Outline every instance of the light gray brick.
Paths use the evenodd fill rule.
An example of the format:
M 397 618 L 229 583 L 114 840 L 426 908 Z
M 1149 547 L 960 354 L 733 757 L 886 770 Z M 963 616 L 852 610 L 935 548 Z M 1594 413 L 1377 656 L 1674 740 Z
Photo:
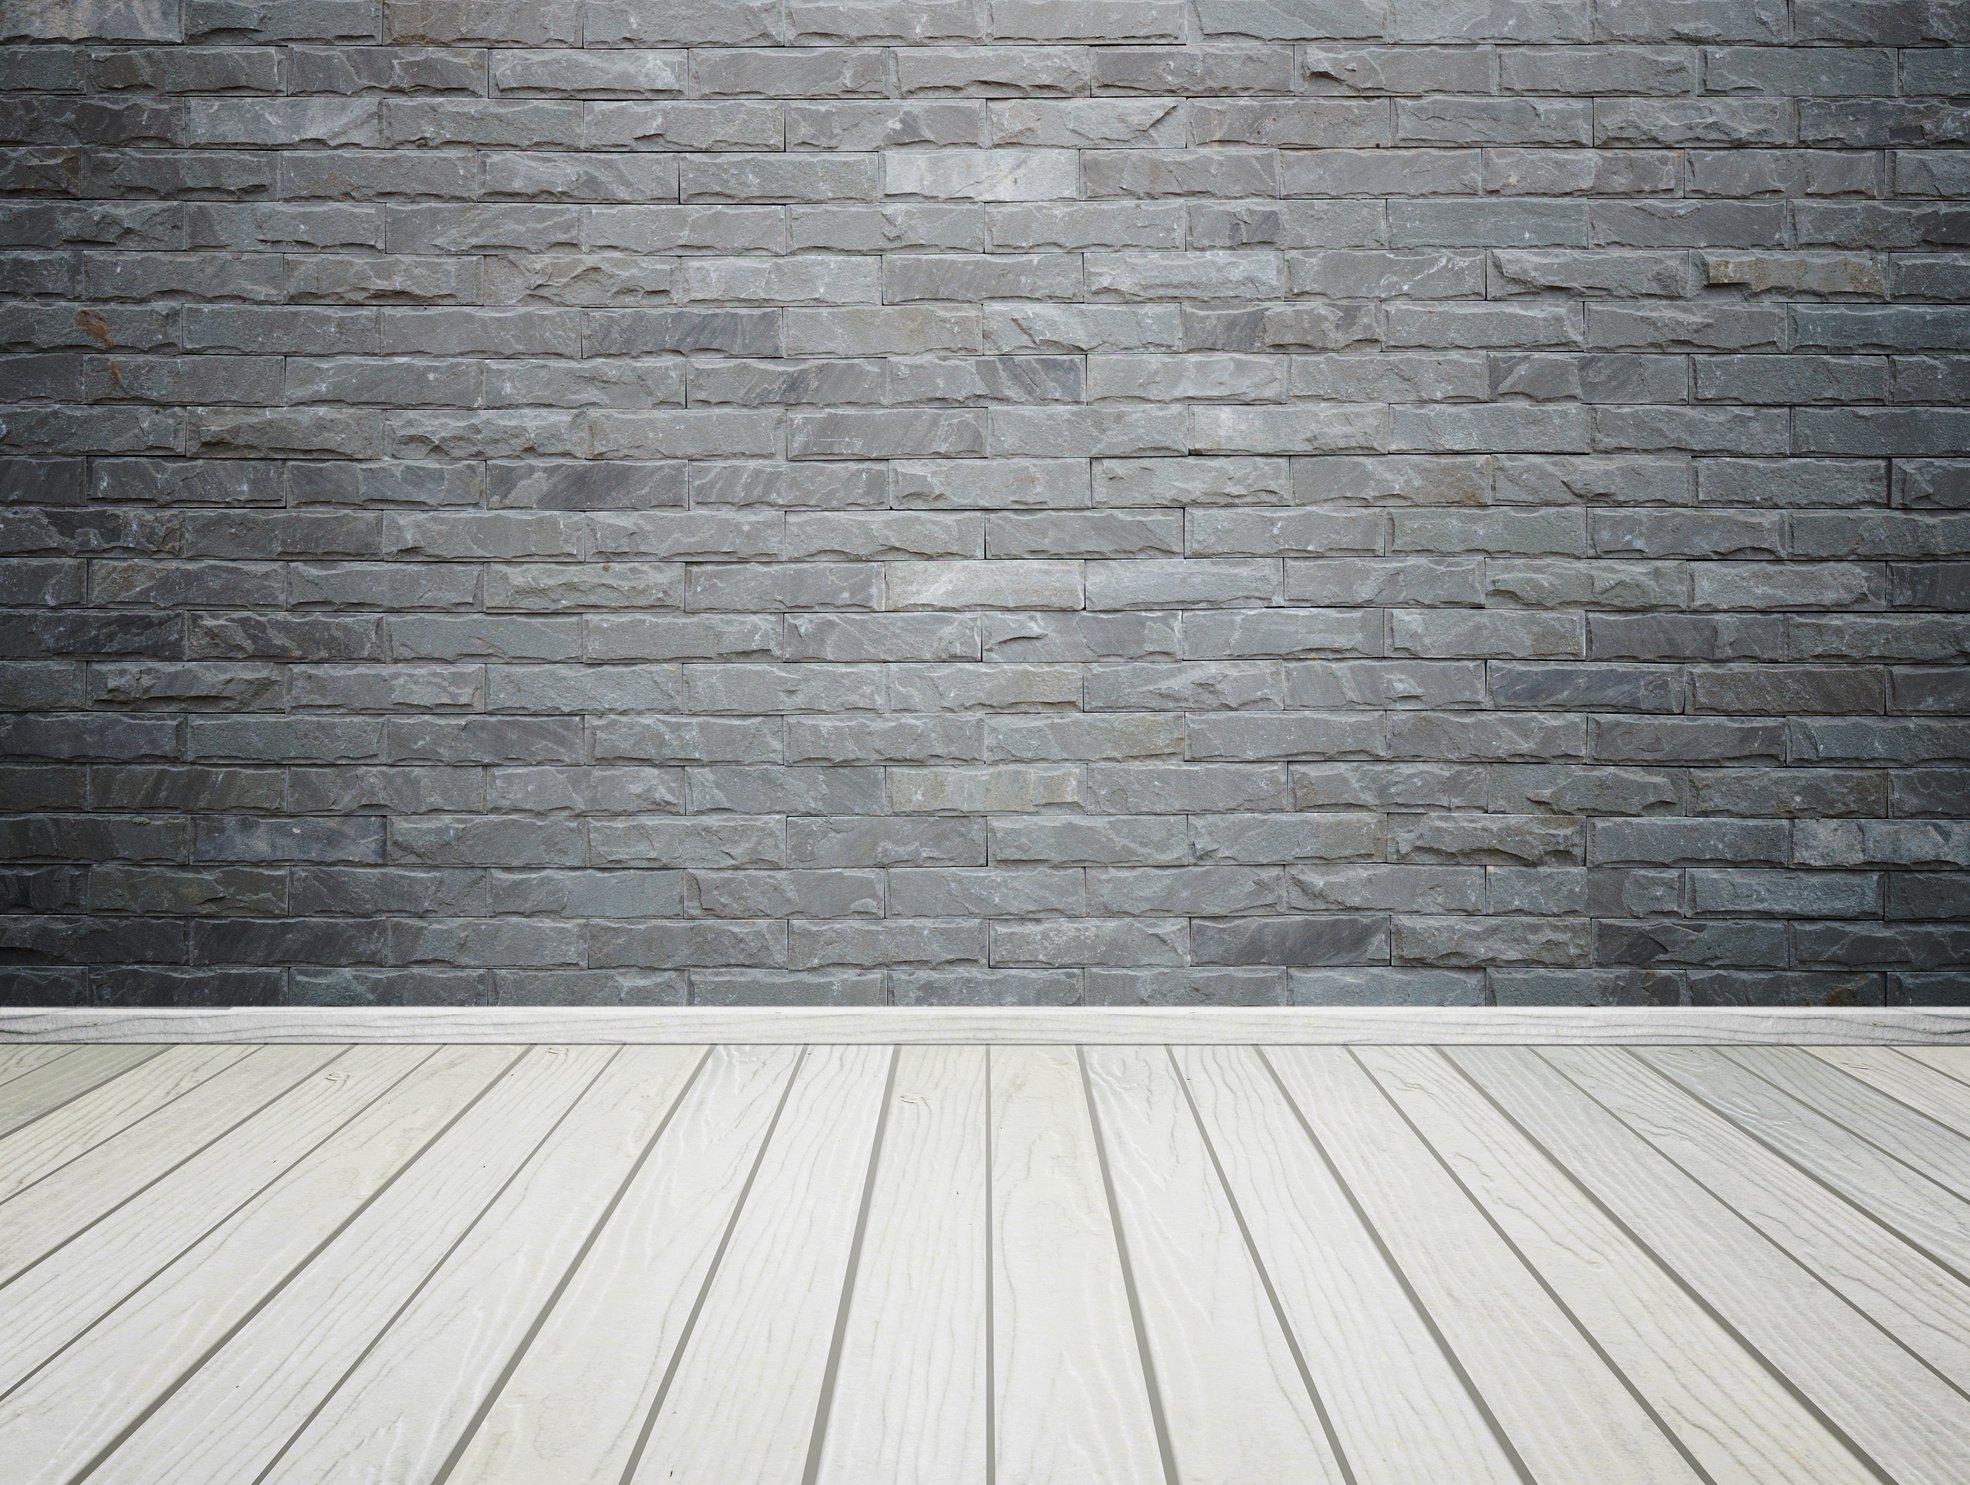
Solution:
M 887 874 L 889 911 L 899 917 L 972 918 L 1078 916 L 1088 912 L 1088 898 L 1081 871 L 1041 868 L 1005 868 L 962 870 L 924 868 L 895 868 Z M 1102 903 L 1097 910 L 1116 911 L 1111 905 Z
M 1314 40 L 1382 35 L 1385 11 L 1379 0 L 1263 0 L 1245 5 L 1228 0 L 1203 0 L 1198 9 L 1198 20 L 1205 36 L 1229 36 L 1271 41 Z
M 786 112 L 786 140 L 788 149 L 869 150 L 915 146 L 977 146 L 986 142 L 989 126 L 985 104 L 975 101 L 909 101 L 898 102 L 878 101 L 831 101 L 787 104 Z
M 12 400 L 0 486 L 0 777 L 29 997 L 344 1004 L 1874 1004 L 1961 996 L 1970 638 L 1966 209 L 1965 28 L 1926 0 L 1261 0 L 1095 0 L 764 0 L 507 4 L 119 0 L 30 10 L 0 66 L 12 201 L 0 209 L 0 382 Z
M 1054 96 L 1084 94 L 1089 91 L 1090 59 L 1085 49 L 1071 46 L 997 46 L 909 48 L 896 54 L 898 83 L 905 95 Z
M 886 568 L 886 607 L 890 609 L 1076 609 L 1082 606 L 1082 578 L 1080 564 L 1072 562 L 941 562 L 897 562 Z
M 1071 150 L 999 148 L 990 150 L 885 151 L 882 158 L 884 196 L 893 199 L 1012 201 L 1043 200 L 1074 196 L 1078 186 L 1078 161 Z
M 1046 967 L 1070 965 L 1109 967 L 1145 965 L 1174 965 L 1186 962 L 1190 927 L 1183 919 L 1119 919 L 1090 917 L 1081 919 L 1032 922 L 994 922 L 991 926 L 990 961 L 995 965 Z

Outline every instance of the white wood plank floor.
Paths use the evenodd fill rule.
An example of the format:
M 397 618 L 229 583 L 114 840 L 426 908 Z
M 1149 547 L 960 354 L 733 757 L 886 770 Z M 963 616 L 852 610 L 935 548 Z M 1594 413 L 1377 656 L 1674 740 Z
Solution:
M 0 1476 L 10 1485 L 1501 1485 L 1963 1485 L 1970 1480 L 1970 1048 L 1862 1046 L 960 1045 L 92 1046 L 13 1050 L 0 1067 Z

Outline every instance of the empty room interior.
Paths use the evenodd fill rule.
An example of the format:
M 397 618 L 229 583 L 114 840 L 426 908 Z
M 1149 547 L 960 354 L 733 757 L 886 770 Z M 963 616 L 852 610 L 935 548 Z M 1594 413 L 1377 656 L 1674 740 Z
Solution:
M 1970 1480 L 1970 4 L 1963 0 L 0 0 L 0 1477 L 9 1485 L 1963 1485 Z

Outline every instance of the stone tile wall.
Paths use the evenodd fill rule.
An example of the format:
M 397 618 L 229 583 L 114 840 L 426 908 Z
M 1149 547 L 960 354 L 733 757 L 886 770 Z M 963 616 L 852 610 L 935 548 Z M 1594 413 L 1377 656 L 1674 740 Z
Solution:
M 0 14 L 0 322 L 3 992 L 10 1003 L 1939 1003 L 1970 984 L 1970 407 L 1970 5 L 1944 0 L 12 0 Z

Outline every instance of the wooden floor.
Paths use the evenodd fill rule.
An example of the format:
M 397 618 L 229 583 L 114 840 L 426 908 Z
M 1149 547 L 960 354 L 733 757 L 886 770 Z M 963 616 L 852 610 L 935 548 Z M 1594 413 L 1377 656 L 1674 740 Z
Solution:
M 1681 1485 L 1965 1485 L 1970 1465 L 1970 1048 L 1714 1047 L 110 1045 L 0 1045 L 0 1467 L 8 1485 L 428 1485 Z

